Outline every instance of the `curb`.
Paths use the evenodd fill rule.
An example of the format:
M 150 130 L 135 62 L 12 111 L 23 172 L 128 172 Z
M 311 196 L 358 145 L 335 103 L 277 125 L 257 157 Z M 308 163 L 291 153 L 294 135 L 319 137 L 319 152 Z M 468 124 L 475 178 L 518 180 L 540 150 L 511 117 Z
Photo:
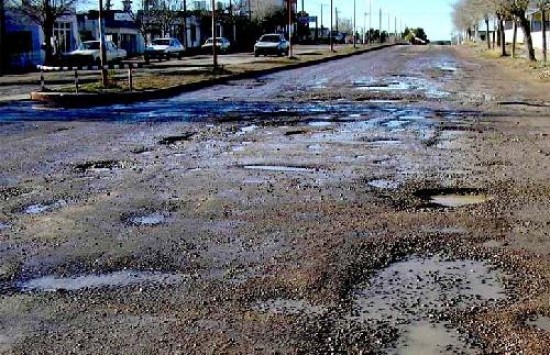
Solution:
M 246 79 L 252 78 L 281 71 L 302 68 L 354 56 L 395 46 L 401 44 L 385 44 L 376 47 L 364 49 L 349 53 L 303 62 L 297 63 L 271 68 L 247 72 L 203 80 L 199 82 L 179 85 L 167 88 L 141 91 L 131 92 L 97 93 L 71 93 L 35 91 L 30 94 L 32 101 L 38 102 L 49 106 L 64 107 L 78 107 L 99 106 L 115 104 L 126 104 L 141 101 L 167 98 L 179 94 L 204 88 L 210 86 L 224 83 L 228 81 Z

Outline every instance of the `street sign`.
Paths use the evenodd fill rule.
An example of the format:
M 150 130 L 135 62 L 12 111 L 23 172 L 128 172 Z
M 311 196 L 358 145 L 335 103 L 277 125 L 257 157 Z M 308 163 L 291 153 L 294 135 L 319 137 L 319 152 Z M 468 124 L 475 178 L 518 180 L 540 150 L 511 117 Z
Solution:
M 305 24 L 313 22 L 317 22 L 317 16 L 307 16 L 305 17 L 300 17 L 298 20 L 299 23 L 301 23 Z

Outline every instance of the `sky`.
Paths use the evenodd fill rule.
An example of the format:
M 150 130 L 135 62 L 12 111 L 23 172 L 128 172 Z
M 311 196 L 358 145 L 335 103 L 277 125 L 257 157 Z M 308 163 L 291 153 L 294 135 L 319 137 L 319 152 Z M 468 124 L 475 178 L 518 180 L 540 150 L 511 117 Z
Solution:
M 379 10 L 382 9 L 382 30 L 388 30 L 388 14 L 390 14 L 390 32 L 394 32 L 395 26 L 395 18 L 397 18 L 397 28 L 399 32 L 402 23 L 403 28 L 406 26 L 414 28 L 423 27 L 430 40 L 447 40 L 451 38 L 451 32 L 453 29 L 451 18 L 452 4 L 456 1 L 452 0 L 356 0 L 356 26 L 358 31 L 364 26 L 369 27 L 369 20 L 372 24 L 372 28 L 378 29 L 379 23 Z M 309 12 L 310 16 L 318 16 L 319 26 L 320 22 L 321 5 L 323 8 L 323 25 L 328 28 L 330 21 L 330 0 L 303 0 L 305 12 Z M 339 17 L 353 19 L 353 0 L 333 0 L 333 7 L 338 9 Z M 368 15 L 370 3 L 372 3 L 372 18 Z M 298 10 L 301 11 L 302 7 L 302 0 L 298 0 Z

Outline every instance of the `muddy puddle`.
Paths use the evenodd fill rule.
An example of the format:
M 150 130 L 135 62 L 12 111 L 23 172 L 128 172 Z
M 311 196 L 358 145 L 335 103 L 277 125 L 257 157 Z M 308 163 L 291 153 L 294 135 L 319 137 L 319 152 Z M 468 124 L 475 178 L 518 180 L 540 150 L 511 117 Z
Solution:
M 62 208 L 68 205 L 68 202 L 64 200 L 55 200 L 55 201 L 33 204 L 26 206 L 20 211 L 25 214 L 34 215 L 50 212 L 54 210 Z
M 424 200 L 430 204 L 443 207 L 451 208 L 455 208 L 479 204 L 480 204 L 490 201 L 494 198 L 481 189 L 462 188 L 442 188 L 440 189 L 430 189 L 420 190 L 415 193 L 416 196 Z
M 381 79 L 369 78 L 362 78 L 353 82 L 353 86 L 356 90 L 378 92 L 384 93 L 387 92 L 408 92 L 421 91 L 429 98 L 443 98 L 449 95 L 449 93 L 445 92 L 432 81 L 424 78 L 404 76 L 398 76 L 394 77 Z
M 537 328 L 538 329 L 548 332 L 550 332 L 550 317 L 546 316 L 538 316 L 537 318 L 528 320 L 526 323 L 527 324 Z
M 165 223 L 166 219 L 165 215 L 161 213 L 151 213 L 147 214 L 139 215 L 132 216 L 128 218 L 128 222 L 131 224 L 141 226 L 154 226 L 159 225 L 163 223 Z
M 471 195 L 449 194 L 444 194 L 440 195 L 435 195 L 430 197 L 430 201 L 435 204 L 445 207 L 460 207 L 479 204 L 486 202 L 491 199 L 489 196 L 483 195 Z
M 430 354 L 445 353 L 454 348 L 464 351 L 468 346 L 445 319 L 445 314 L 452 308 L 464 309 L 475 306 L 493 305 L 505 299 L 505 290 L 502 282 L 504 275 L 479 262 L 471 260 L 450 261 L 438 256 L 428 258 L 414 257 L 394 264 L 379 272 L 362 288 L 355 292 L 352 314 L 348 317 L 354 321 L 369 323 L 382 322 L 398 330 L 397 354 Z
M 139 284 L 146 285 L 152 284 L 157 285 L 173 285 L 178 284 L 184 281 L 188 278 L 186 275 L 148 271 L 119 271 L 103 274 L 94 274 L 70 277 L 46 276 L 21 282 L 17 284 L 17 288 L 23 291 L 57 291 L 61 290 L 74 291 L 89 289 L 123 287 Z
M 367 185 L 378 189 L 387 190 L 391 190 L 396 189 L 399 187 L 399 183 L 393 180 L 385 179 L 376 179 L 367 182 Z

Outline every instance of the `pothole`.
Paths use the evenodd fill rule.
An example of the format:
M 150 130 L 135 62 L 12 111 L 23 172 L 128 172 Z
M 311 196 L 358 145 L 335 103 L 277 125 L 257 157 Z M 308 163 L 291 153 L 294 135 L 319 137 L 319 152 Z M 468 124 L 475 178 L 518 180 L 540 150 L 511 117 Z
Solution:
M 244 165 L 243 167 L 244 169 L 255 170 L 275 171 L 286 172 L 315 172 L 320 170 L 317 168 L 306 167 L 292 166 L 288 166 L 266 165 Z
M 399 185 L 396 181 L 385 179 L 376 179 L 367 182 L 367 185 L 378 189 L 383 189 L 387 190 L 392 189 L 396 189 L 400 186 Z
M 290 299 L 280 299 L 274 299 L 263 302 L 258 303 L 253 306 L 253 309 L 260 312 L 266 312 L 278 314 L 321 314 L 327 309 L 320 306 L 316 306 L 309 303 L 307 301 Z
M 0 231 L 5 230 L 7 230 L 11 228 L 11 225 L 7 223 L 1 222 L 0 223 Z
M 75 165 L 75 170 L 82 172 L 94 171 L 95 172 L 110 171 L 114 169 L 120 169 L 125 168 L 126 164 L 124 162 L 113 160 L 102 160 L 100 161 L 92 161 L 80 164 Z
M 421 190 L 416 193 L 416 196 L 421 198 L 433 204 L 444 207 L 460 207 L 479 204 L 489 201 L 493 198 L 480 189 L 470 189 L 466 188 L 462 189 L 451 189 L 431 189 Z
M 312 122 L 308 122 L 308 125 L 312 127 L 327 127 L 333 125 L 333 122 L 327 121 L 310 121 Z
M 539 329 L 543 330 L 547 332 L 550 332 L 550 317 L 546 316 L 539 316 L 534 319 L 529 319 L 526 323 Z
M 25 214 L 35 215 L 44 213 L 67 206 L 67 201 L 63 200 L 57 200 L 53 201 L 43 203 L 32 204 L 22 208 L 21 212 Z
M 369 324 L 382 321 L 399 330 L 398 353 L 423 354 L 437 353 L 441 350 L 456 348 L 467 349 L 468 345 L 450 328 L 450 324 L 445 322 L 449 313 L 455 310 L 495 305 L 506 298 L 503 282 L 504 275 L 490 268 L 481 262 L 470 260 L 450 261 L 437 256 L 427 258 L 414 257 L 393 264 L 377 273 L 364 287 L 355 293 L 352 313 L 349 319 Z
M 252 125 L 248 126 L 241 128 L 237 135 L 243 135 L 254 131 L 259 127 L 256 125 Z
M 137 215 L 131 216 L 126 219 L 128 222 L 134 225 L 149 226 L 155 226 L 163 223 L 166 221 L 166 217 L 164 214 L 160 213 L 148 213 L 150 214 Z
M 8 199 L 22 195 L 25 191 L 24 189 L 17 187 L 0 187 L 0 200 L 8 200 Z
M 182 134 L 178 135 L 164 137 L 164 138 L 158 141 L 158 144 L 165 145 L 174 145 L 178 143 L 187 141 L 193 136 L 197 133 L 193 132 L 187 132 Z
M 148 271 L 117 271 L 112 273 L 85 275 L 72 277 L 60 277 L 51 275 L 20 282 L 17 284 L 17 288 L 22 291 L 58 291 L 62 290 L 75 291 L 86 289 L 92 289 L 114 287 L 123 287 L 140 284 L 174 285 L 185 281 L 188 277 L 187 275 L 179 274 Z

